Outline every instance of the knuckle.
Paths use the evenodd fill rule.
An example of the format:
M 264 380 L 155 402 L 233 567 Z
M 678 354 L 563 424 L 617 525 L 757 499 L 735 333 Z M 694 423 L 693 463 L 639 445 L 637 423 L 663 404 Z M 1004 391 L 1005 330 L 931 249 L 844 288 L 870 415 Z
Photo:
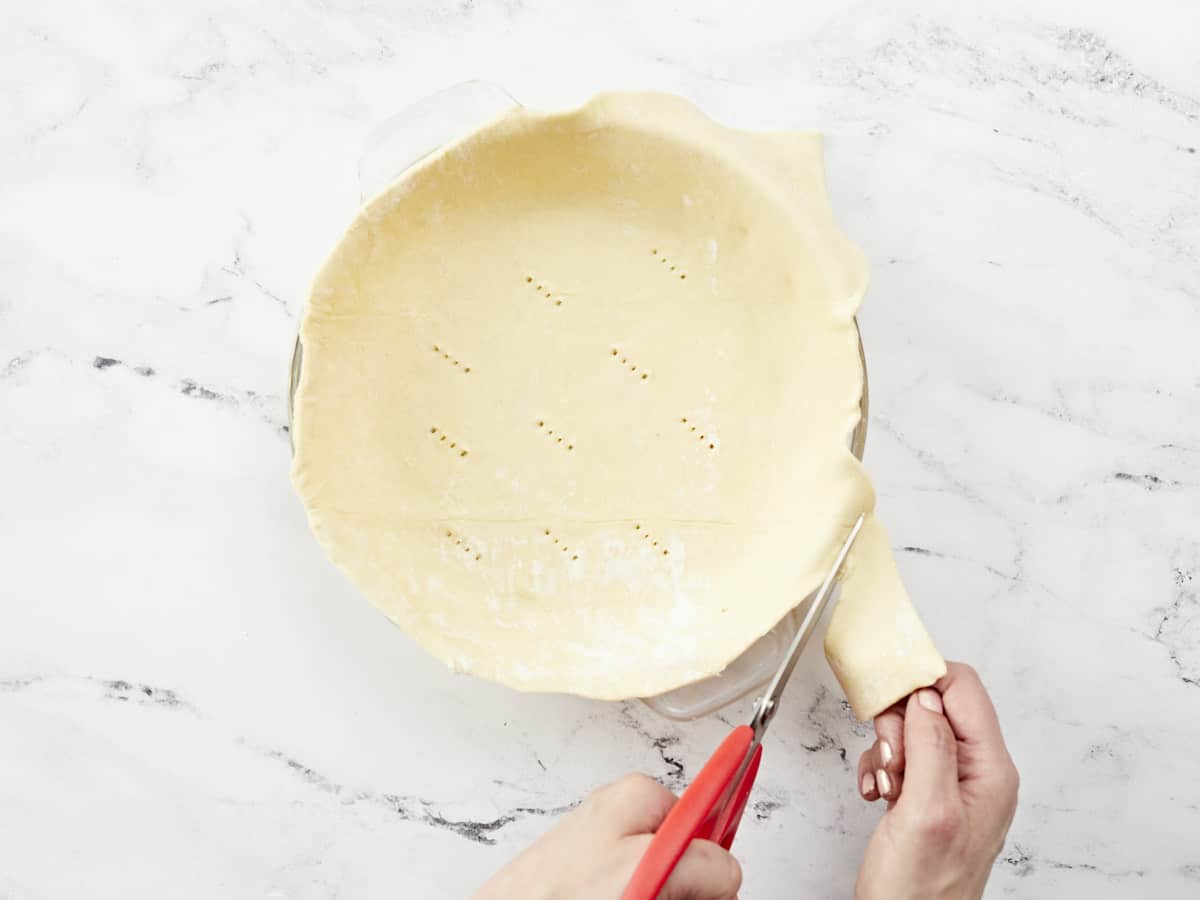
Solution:
M 981 680 L 977 671 L 970 663 L 960 662 L 955 664 L 957 670 L 957 674 L 962 677 L 978 682 Z
M 595 789 L 586 799 L 584 806 L 595 809 L 601 809 L 615 803 L 615 795 L 620 793 L 619 782 L 612 782 Z
M 731 895 L 736 895 L 742 886 L 743 874 L 739 861 L 730 853 L 725 853 L 726 877 L 726 883 L 728 886 L 728 893 Z
M 1014 764 L 1010 761 L 1004 769 L 1001 782 L 1003 795 L 1010 805 L 1015 807 L 1019 793 L 1021 780 L 1019 772 Z
M 925 839 L 941 844 L 949 843 L 961 832 L 964 824 L 964 815 L 962 809 L 950 803 L 941 803 L 928 806 L 921 811 L 917 823 L 918 830 Z
M 891 734 L 903 731 L 904 720 L 903 716 L 899 710 L 890 710 L 881 716 L 878 721 L 879 727 L 887 733 Z
M 656 794 L 661 790 L 661 786 L 651 777 L 643 773 L 633 772 L 623 776 L 615 783 L 621 790 L 633 795 Z
M 657 797 L 662 790 L 661 786 L 647 775 L 640 773 L 629 773 L 596 791 L 593 797 L 598 805 L 605 808 L 616 806 L 622 807 L 636 806 L 651 798 Z

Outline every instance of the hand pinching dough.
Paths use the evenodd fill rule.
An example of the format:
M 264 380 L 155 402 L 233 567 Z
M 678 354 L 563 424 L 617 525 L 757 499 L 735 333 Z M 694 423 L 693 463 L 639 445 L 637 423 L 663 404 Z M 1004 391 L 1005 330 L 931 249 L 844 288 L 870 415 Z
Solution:
M 605 95 L 562 115 L 516 111 L 423 161 L 365 206 L 317 278 L 302 326 L 303 367 L 294 402 L 294 480 L 319 541 L 368 597 L 425 648 L 454 667 L 525 690 L 566 691 L 605 699 L 652 695 L 718 672 L 816 587 L 855 516 L 874 507 L 870 482 L 845 443 L 858 418 L 862 382 L 854 314 L 868 281 L 865 260 L 833 222 L 825 192 L 819 138 L 809 134 L 748 134 L 717 126 L 683 101 L 662 95 Z M 882 531 L 869 519 L 826 644 L 831 662 L 859 716 L 868 716 L 940 673 L 941 662 L 900 587 Z

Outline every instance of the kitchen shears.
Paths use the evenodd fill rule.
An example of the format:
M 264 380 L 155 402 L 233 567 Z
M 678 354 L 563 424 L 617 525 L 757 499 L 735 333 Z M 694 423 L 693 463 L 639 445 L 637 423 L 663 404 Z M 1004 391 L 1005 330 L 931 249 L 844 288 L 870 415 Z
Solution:
M 718 747 L 659 827 L 622 895 L 622 900 L 655 900 L 671 873 L 693 839 L 708 839 L 729 850 L 734 839 L 761 762 L 763 737 L 778 710 L 781 695 L 806 645 L 829 602 L 840 571 L 863 525 L 864 516 L 860 515 L 849 532 L 823 582 L 815 595 L 789 648 L 767 689 L 758 701 L 749 724 L 737 726 Z

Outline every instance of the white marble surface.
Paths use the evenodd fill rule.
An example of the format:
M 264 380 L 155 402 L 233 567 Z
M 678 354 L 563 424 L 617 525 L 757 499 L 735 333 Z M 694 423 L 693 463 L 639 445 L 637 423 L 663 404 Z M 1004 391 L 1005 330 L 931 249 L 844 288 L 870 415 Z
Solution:
M 993 690 L 1024 779 L 1021 809 L 993 878 L 991 897 L 1200 897 L 1200 132 L 1200 15 L 1195 4 L 981 2 L 814 4 L 472 2 L 249 4 L 220 0 L 102 4 L 45 0 L 0 11 L 0 867 L 0 898 L 461 897 L 592 785 L 635 767 L 678 787 L 726 730 L 719 720 L 673 725 L 639 707 L 516 694 L 444 671 L 382 620 L 321 556 L 290 488 L 283 402 L 288 356 L 309 277 L 355 209 L 355 162 L 368 129 L 412 100 L 469 77 L 497 80 L 533 106 L 565 106 L 603 87 L 653 87 L 685 94 L 720 119 L 749 126 L 812 127 L 829 132 L 829 172 L 838 217 L 875 263 L 862 320 L 874 391 L 868 459 L 908 585 L 947 656 L 974 661 Z M 845 898 L 877 811 L 856 799 L 851 764 L 866 743 L 818 654 L 804 660 L 769 744 L 756 804 L 738 842 L 750 898 Z

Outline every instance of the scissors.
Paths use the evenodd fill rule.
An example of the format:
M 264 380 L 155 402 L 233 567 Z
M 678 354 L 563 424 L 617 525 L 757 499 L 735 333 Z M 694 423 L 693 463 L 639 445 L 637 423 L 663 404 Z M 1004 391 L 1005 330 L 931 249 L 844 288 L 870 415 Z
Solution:
M 762 754 L 761 742 L 778 709 L 780 697 L 810 637 L 830 600 L 837 577 L 863 525 L 864 516 L 860 515 L 847 536 L 831 568 L 813 599 L 789 648 L 766 691 L 759 700 L 749 724 L 737 726 L 718 747 L 659 827 L 622 895 L 622 900 L 654 900 L 693 839 L 708 839 L 727 849 L 731 847 L 757 774 Z

